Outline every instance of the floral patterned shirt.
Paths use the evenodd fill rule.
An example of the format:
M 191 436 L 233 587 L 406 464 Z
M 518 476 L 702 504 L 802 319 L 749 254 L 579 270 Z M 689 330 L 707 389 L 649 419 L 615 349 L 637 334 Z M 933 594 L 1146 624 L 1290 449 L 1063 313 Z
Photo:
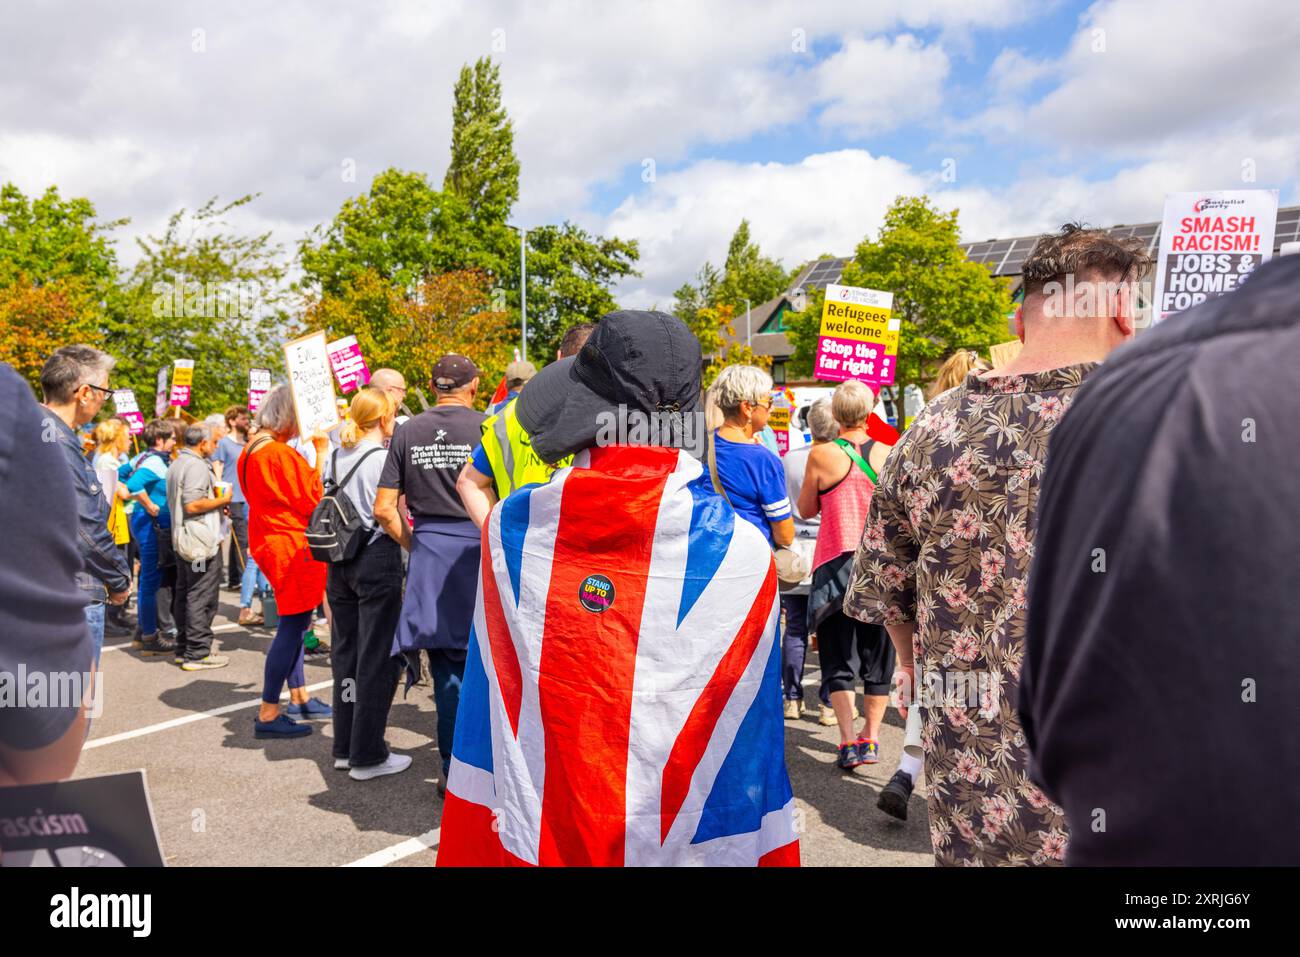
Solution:
M 1031 374 L 981 379 L 975 375 L 932 401 L 906 432 L 887 460 L 873 498 L 844 605 L 846 614 L 881 625 L 916 622 L 914 643 L 932 843 L 939 865 L 1053 865 L 1063 863 L 1068 839 L 1064 813 L 1027 779 L 1028 755 L 1016 708 L 1026 626 L 1026 582 L 1033 550 L 1036 505 L 1050 434 L 1070 404 L 1076 389 L 1096 362 Z

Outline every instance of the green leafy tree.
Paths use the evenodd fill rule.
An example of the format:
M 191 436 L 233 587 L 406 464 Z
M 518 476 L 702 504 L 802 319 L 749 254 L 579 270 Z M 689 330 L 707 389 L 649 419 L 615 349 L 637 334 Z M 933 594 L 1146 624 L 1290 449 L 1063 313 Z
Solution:
M 942 213 L 925 197 L 898 197 L 888 210 L 876 240 L 863 239 L 839 281 L 843 284 L 893 292 L 893 314 L 901 319 L 900 349 L 896 370 L 896 386 L 915 384 L 924 387 L 936 363 L 960 348 L 983 350 L 1007 338 L 1006 316 L 1013 308 L 1005 280 L 966 258 L 959 245 L 958 212 Z M 787 318 L 788 333 L 795 348 L 793 370 L 796 375 L 812 375 L 824 295 L 821 290 L 809 295 L 807 309 Z
M 498 66 L 485 57 L 462 67 L 454 88 L 451 159 L 443 184 L 444 191 L 457 195 L 465 202 L 473 219 L 481 223 L 504 223 L 518 198 L 520 165 L 513 148 L 513 127 L 503 106 Z
M 0 188 L 0 287 L 12 286 L 22 273 L 25 282 L 38 286 L 58 280 L 73 280 L 104 296 L 117 279 L 118 269 L 110 232 L 126 223 L 127 219 L 98 223 L 94 205 L 86 198 L 62 199 L 56 186 L 51 186 L 39 197 L 30 200 L 11 182 Z
M 674 292 L 673 314 L 688 325 L 693 325 L 700 310 L 709 307 L 716 299 L 716 288 L 721 278 L 717 268 L 706 262 L 697 273 L 694 283 L 685 283 Z
M 110 232 L 127 221 L 98 222 L 94 205 L 86 198 L 63 199 L 56 186 L 29 200 L 14 184 L 5 184 L 0 190 L 0 360 L 9 363 L 37 390 L 41 366 L 52 352 L 65 344 L 80 343 L 102 346 L 109 312 L 115 302 L 119 272 Z
M 750 347 L 736 340 L 734 325 L 734 310 L 729 304 L 701 307 L 692 319 L 685 322 L 699 340 L 706 364 L 702 374 L 702 387 L 707 389 L 726 366 L 739 364 L 755 365 L 770 371 L 772 357 L 756 355 Z
M 547 362 L 554 355 L 566 329 L 580 322 L 594 322 L 617 306 L 610 287 L 622 277 L 640 275 L 634 268 L 639 255 L 637 242 L 591 235 L 568 221 L 559 226 L 546 225 L 528 231 L 527 278 L 527 299 L 529 355 Z
M 706 261 L 697 274 L 694 283 L 684 283 L 674 294 L 673 314 L 696 330 L 704 357 L 719 356 L 715 361 L 719 368 L 739 359 L 729 359 L 719 351 L 724 340 L 723 332 L 734 336 L 733 318 L 746 308 L 746 304 L 757 306 L 777 296 L 787 288 L 791 277 L 776 260 L 766 257 L 751 239 L 749 222 L 742 219 L 729 244 L 727 256 L 721 271 Z M 725 320 L 715 327 L 710 324 L 725 314 L 719 308 L 726 307 Z M 752 352 L 746 347 L 744 353 L 752 357 Z
M 109 318 L 105 346 L 118 360 L 114 384 L 133 388 L 142 409 L 150 407 L 157 371 L 180 357 L 195 360 L 191 414 L 209 413 L 246 399 L 249 367 L 282 368 L 282 346 L 294 301 L 286 279 L 287 259 L 283 249 L 267 233 L 249 235 L 231 228 L 223 217 L 255 200 L 252 194 L 222 205 L 214 198 L 195 211 L 181 210 L 171 216 L 162 234 L 139 239 L 140 258 L 121 287 L 116 308 Z
M 341 296 L 328 295 L 308 301 L 303 331 L 325 330 L 331 339 L 354 334 L 370 368 L 391 367 L 403 373 L 411 387 L 421 389 L 432 402 L 428 384 L 433 363 L 449 351 L 470 356 L 483 372 L 477 404 L 484 406 L 512 357 L 517 335 L 509 313 L 492 307 L 489 280 L 485 273 L 469 270 L 427 276 L 408 294 L 372 271 L 366 271 L 349 284 Z M 408 406 L 414 413 L 421 410 L 414 392 L 408 398 Z
M 738 312 L 744 308 L 747 301 L 753 306 L 769 301 L 785 291 L 791 278 L 778 261 L 763 255 L 757 244 L 751 241 L 749 221 L 742 220 L 731 240 L 721 276 L 713 295 L 713 303 L 730 305 Z
M 403 289 L 412 290 L 426 276 L 465 269 L 481 270 L 499 278 L 505 274 L 515 248 L 514 234 L 503 225 L 475 225 L 468 204 L 456 193 L 435 190 L 424 173 L 388 169 L 376 176 L 366 194 L 346 200 L 330 224 L 319 226 L 301 243 L 299 252 L 306 290 L 315 295 L 341 296 L 352 281 L 368 270 Z

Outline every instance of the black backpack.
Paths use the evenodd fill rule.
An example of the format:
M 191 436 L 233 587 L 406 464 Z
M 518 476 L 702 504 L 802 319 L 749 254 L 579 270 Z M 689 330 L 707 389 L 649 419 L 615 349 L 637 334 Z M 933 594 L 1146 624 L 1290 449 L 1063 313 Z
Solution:
M 355 507 L 343 489 L 361 465 L 372 453 L 385 451 L 379 447 L 365 452 L 340 483 L 337 479 L 337 453 L 332 457 L 329 478 L 325 486 L 324 495 L 311 514 L 305 534 L 313 558 L 324 563 L 340 563 L 353 559 L 359 550 L 367 531 Z

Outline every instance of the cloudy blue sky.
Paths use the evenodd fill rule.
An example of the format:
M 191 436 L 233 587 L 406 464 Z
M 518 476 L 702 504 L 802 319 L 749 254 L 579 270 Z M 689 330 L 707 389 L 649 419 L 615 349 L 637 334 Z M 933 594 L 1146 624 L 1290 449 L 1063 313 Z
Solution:
M 440 183 L 448 157 L 451 86 L 461 64 L 486 54 L 498 59 L 522 168 L 521 200 L 514 218 L 524 225 L 571 219 L 591 229 L 641 241 L 643 275 L 619 288 L 625 305 L 665 304 L 706 258 L 718 262 L 739 219 L 747 216 L 762 247 L 790 266 L 825 251 L 844 255 L 878 226 L 887 203 L 898 193 L 929 192 L 942 206 L 960 208 L 964 238 L 975 240 L 1039 231 L 1076 217 L 1098 225 L 1158 219 L 1165 191 L 1253 186 L 1280 188 L 1283 203 L 1296 203 L 1300 163 L 1300 16 L 1277 0 L 1105 0 L 1091 4 L 1061 0 L 904 0 L 771 2 L 385 2 L 36 2 L 7 0 L 0 38 L 0 177 L 33 192 L 55 181 L 65 193 L 90 196 L 104 217 L 131 217 L 118 245 L 129 262 L 132 235 L 157 230 L 171 211 L 220 197 L 262 192 L 239 225 L 271 231 L 289 247 L 387 166 L 423 170 Z

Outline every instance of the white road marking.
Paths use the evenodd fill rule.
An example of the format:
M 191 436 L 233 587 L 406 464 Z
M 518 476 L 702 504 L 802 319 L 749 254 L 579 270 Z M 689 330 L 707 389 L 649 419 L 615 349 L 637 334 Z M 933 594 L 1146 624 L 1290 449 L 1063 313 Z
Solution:
M 259 705 L 262 700 L 257 698 L 187 715 L 145 727 L 89 741 L 84 744 L 83 751 L 135 738 L 181 726 L 208 718 L 219 716 Z M 332 686 L 334 681 L 331 679 L 306 686 L 305 690 L 309 692 Z M 287 693 L 281 695 L 282 701 L 287 699 Z
M 382 867 L 438 845 L 440 837 L 440 827 L 425 833 L 341 866 L 346 867 Z

